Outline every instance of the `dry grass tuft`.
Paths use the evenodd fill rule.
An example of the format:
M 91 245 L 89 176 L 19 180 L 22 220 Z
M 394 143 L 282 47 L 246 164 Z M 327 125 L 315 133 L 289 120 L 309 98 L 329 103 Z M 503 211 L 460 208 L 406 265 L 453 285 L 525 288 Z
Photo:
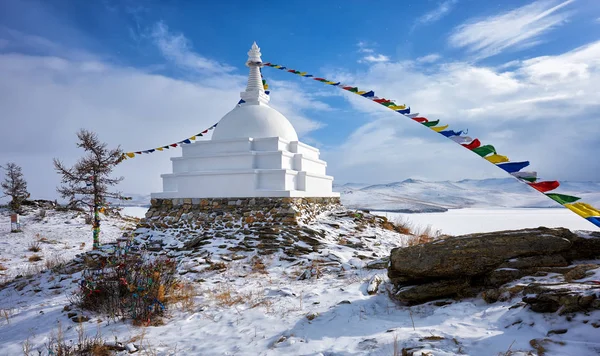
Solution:
M 8 269 L 8 268 L 1 263 L 0 264 L 0 271 L 4 271 Z
M 29 263 L 30 262 L 37 262 L 42 260 L 43 259 L 40 255 L 34 254 L 32 255 L 28 258 Z
M 184 311 L 192 313 L 196 311 L 196 303 L 195 298 L 199 295 L 191 282 L 183 282 L 175 285 L 171 294 L 165 297 L 159 293 L 159 300 L 162 300 L 161 297 L 169 304 L 175 304 L 179 305 L 180 309 Z
M 261 258 L 257 256 L 253 256 L 250 262 L 251 264 L 251 268 L 253 272 L 261 274 L 268 274 L 268 273 L 264 264 Z
M 40 241 L 33 241 L 29 244 L 28 249 L 28 251 L 35 252 L 40 252 L 41 250 Z

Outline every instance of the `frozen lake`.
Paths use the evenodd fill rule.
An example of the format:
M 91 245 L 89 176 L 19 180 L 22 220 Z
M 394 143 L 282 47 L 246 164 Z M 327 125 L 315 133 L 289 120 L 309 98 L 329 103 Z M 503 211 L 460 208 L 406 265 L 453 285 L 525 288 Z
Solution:
M 600 231 L 600 229 L 591 223 L 581 218 L 567 209 L 563 208 L 495 208 L 491 209 L 477 208 L 466 208 L 464 209 L 454 209 L 441 213 L 421 213 L 413 214 L 382 212 L 372 212 L 372 213 L 385 216 L 390 220 L 399 219 L 419 228 L 425 228 L 429 226 L 434 230 L 440 230 L 442 234 L 457 235 L 481 232 L 486 232 L 527 228 L 532 228 L 541 226 L 548 227 L 563 227 L 574 230 Z

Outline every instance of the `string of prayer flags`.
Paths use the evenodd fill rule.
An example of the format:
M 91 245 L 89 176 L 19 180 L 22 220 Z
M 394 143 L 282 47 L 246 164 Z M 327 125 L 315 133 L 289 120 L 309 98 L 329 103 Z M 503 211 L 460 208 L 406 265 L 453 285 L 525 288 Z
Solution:
M 212 130 L 216 127 L 218 123 L 215 124 L 201 132 L 197 134 L 176 143 L 155 148 L 141 151 L 125 152 L 121 157 L 121 161 L 129 158 L 133 158 L 137 155 L 147 154 L 152 153 L 156 151 L 162 151 L 166 149 L 174 148 L 180 146 L 184 144 L 190 144 L 198 138 L 202 136 Z M 269 86 L 263 76 L 261 71 L 262 84 L 266 94 L 268 95 L 271 93 L 267 90 Z M 246 102 L 241 98 L 237 104 L 238 105 Z
M 508 157 L 497 153 L 495 147 L 491 145 L 482 145 L 479 139 L 465 136 L 466 131 L 447 130 L 450 125 L 438 126 L 440 120 L 431 121 L 427 118 L 419 115 L 419 113 L 410 113 L 410 107 L 403 105 L 398 105 L 392 100 L 376 96 L 373 91 L 363 91 L 356 87 L 329 80 L 324 78 L 315 77 L 295 70 L 287 70 L 288 72 L 306 77 L 310 77 L 314 80 L 354 93 L 397 112 L 439 133 L 449 139 L 472 151 L 524 183 L 539 191 L 551 199 L 563 205 L 600 228 L 600 211 L 590 205 L 579 202 L 575 203 L 579 198 L 562 194 L 546 193 L 559 187 L 560 183 L 556 181 L 537 182 L 537 172 L 522 172 L 520 170 L 530 165 L 529 161 L 517 162 L 510 162 Z M 283 70 L 287 68 L 280 65 L 269 63 L 264 63 L 265 66 Z
M 151 149 L 140 151 L 125 152 L 122 156 L 122 160 L 134 158 L 137 155 L 147 154 L 152 153 L 156 151 L 162 151 L 166 149 L 174 148 L 186 144 L 190 144 L 194 141 L 199 137 L 201 137 L 205 134 L 212 130 L 216 127 L 218 123 L 215 124 L 201 132 L 197 134 L 185 139 L 178 142 L 163 146 Z
M 262 65 L 281 70 L 304 77 L 310 78 L 328 85 L 335 86 L 339 88 L 366 98 L 397 112 L 403 114 L 411 114 L 410 108 L 403 104 L 401 105 L 396 104 L 393 100 L 378 97 L 373 90 L 361 90 L 357 87 L 326 79 L 327 78 L 315 77 L 306 72 L 302 72 L 292 69 L 287 69 L 287 67 L 267 62 Z

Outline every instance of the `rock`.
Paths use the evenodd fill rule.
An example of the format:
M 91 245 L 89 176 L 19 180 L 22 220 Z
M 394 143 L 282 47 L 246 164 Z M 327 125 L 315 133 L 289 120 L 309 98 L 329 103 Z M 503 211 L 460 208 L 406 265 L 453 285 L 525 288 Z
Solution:
M 482 293 L 482 299 L 483 299 L 488 303 L 495 303 L 499 299 L 501 294 L 499 290 L 497 289 L 488 289 Z
M 553 334 L 564 334 L 568 332 L 568 329 L 556 329 L 548 331 L 547 336 L 549 336 Z
M 557 229 L 539 228 L 533 229 L 477 234 L 449 238 L 431 243 L 424 244 L 403 248 L 396 248 L 392 250 L 390 259 L 391 263 L 388 274 L 392 282 L 400 284 L 409 281 L 427 280 L 437 278 L 455 278 L 480 275 L 496 268 L 507 260 L 518 257 L 527 257 L 539 255 L 553 255 L 569 249 L 572 245 L 570 240 L 579 238 L 567 229 Z
M 380 285 L 383 281 L 383 278 L 379 275 L 374 275 L 370 280 L 368 283 L 367 288 L 367 292 L 369 295 L 373 295 L 377 293 Z
M 373 350 L 377 348 L 377 343 L 378 345 L 377 339 L 373 338 L 368 338 L 370 339 L 366 339 L 358 343 L 358 349 L 363 350 Z
M 347 300 L 344 300 L 340 302 L 339 301 L 338 305 L 347 304 L 351 304 L 351 302 Z
M 314 313 L 312 312 L 308 314 L 307 313 L 306 318 L 310 321 L 311 321 L 315 319 L 318 315 L 318 313 Z
M 418 304 L 437 299 L 459 295 L 469 294 L 470 287 L 467 281 L 463 280 L 450 280 L 448 281 L 438 281 L 416 285 L 412 285 L 404 287 L 400 287 L 398 291 L 394 294 L 394 298 L 409 305 Z
M 576 280 L 581 279 L 586 277 L 587 271 L 599 268 L 600 266 L 593 264 L 585 264 L 581 265 L 576 266 L 568 272 L 564 274 L 565 280 L 565 281 L 570 282 L 574 280 Z

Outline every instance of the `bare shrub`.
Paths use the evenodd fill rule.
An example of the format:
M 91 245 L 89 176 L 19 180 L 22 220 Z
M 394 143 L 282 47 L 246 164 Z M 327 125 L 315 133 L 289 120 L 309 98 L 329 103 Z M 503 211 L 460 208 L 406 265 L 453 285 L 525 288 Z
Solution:
M 94 264 L 90 263 L 83 272 L 80 288 L 74 296 L 73 302 L 84 309 L 102 313 L 113 319 L 119 318 L 132 319 L 135 325 L 156 325 L 161 322 L 159 317 L 164 314 L 168 301 L 166 297 L 172 294 L 178 282 L 175 277 L 176 271 L 176 261 L 166 258 L 159 258 L 152 260 L 146 260 L 142 254 L 129 252 L 129 248 L 125 248 L 123 253 L 119 252 L 113 254 Z
M 38 241 L 32 241 L 29 245 L 28 247 L 28 251 L 35 252 L 40 252 L 41 250 L 40 242 Z
M 193 285 L 189 282 L 184 282 L 175 284 L 172 290 L 171 294 L 167 295 L 164 301 L 169 304 L 178 304 L 182 311 L 190 312 L 191 313 L 196 311 L 196 303 L 195 299 L 198 294 L 196 290 Z

